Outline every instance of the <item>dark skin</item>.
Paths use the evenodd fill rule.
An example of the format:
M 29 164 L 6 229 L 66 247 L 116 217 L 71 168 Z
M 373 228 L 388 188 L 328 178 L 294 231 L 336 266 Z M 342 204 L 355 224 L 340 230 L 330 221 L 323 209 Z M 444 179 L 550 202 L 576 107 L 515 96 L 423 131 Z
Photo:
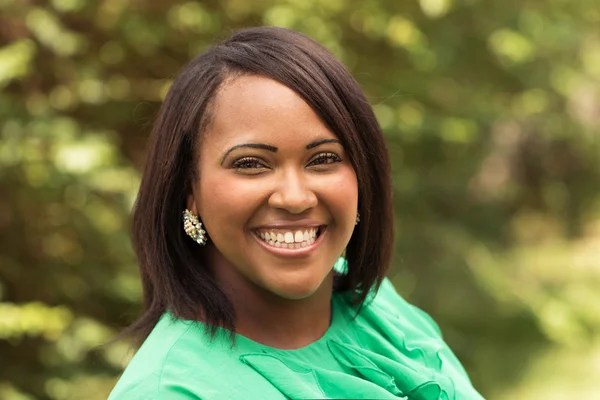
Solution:
M 284 299 L 266 290 L 248 290 L 251 285 L 245 284 L 239 285 L 236 278 L 228 279 L 227 273 L 219 275 L 221 286 L 226 292 L 233 303 L 236 314 L 237 333 L 265 345 L 280 349 L 296 349 L 301 348 L 317 340 L 323 336 L 329 327 L 332 315 L 330 303 L 332 294 L 333 272 L 326 277 L 321 286 L 312 296 L 301 300 L 294 300 Z M 212 265 L 218 268 L 218 262 Z
M 294 92 L 285 86 L 264 77 L 242 76 L 225 84 L 216 95 L 213 119 L 201 146 L 199 161 L 199 176 L 188 199 L 188 208 L 202 219 L 210 238 L 207 249 L 211 266 L 221 286 L 233 303 L 238 333 L 262 344 L 281 349 L 295 349 L 303 347 L 320 338 L 331 324 L 332 267 L 347 245 L 354 228 L 358 199 L 356 174 L 338 138 L 322 122 L 313 110 Z M 280 238 L 269 241 L 269 233 Z

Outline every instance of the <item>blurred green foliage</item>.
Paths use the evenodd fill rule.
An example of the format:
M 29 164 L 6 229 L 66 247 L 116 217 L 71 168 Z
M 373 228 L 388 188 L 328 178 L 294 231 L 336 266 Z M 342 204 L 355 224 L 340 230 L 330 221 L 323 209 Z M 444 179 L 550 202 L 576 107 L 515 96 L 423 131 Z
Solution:
M 105 399 L 132 350 L 126 342 L 101 346 L 139 313 L 140 286 L 129 238 L 129 213 L 136 193 L 149 127 L 174 75 L 187 60 L 236 28 L 258 25 L 278 25 L 305 32 L 332 50 L 352 71 L 369 96 L 387 137 L 393 162 L 398 235 L 392 278 L 401 294 L 433 315 L 480 390 L 488 399 L 600 399 L 600 39 L 600 4 L 595 0 L 409 0 L 405 1 L 365 0 L 232 0 L 218 1 L 78 0 L 22 1 L 0 0 L 0 395 L 1 399 Z

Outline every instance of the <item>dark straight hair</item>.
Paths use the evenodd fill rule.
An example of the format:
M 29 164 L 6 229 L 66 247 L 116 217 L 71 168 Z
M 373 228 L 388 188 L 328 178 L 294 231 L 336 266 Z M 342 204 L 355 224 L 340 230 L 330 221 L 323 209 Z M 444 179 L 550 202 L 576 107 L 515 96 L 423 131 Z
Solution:
M 342 143 L 356 173 L 358 182 L 360 222 L 355 228 L 346 250 L 348 269 L 346 274 L 335 276 L 334 291 L 351 293 L 354 305 L 362 305 L 370 290 L 377 289 L 385 275 L 393 248 L 394 224 L 391 196 L 390 163 L 382 132 L 372 110 L 359 85 L 339 60 L 325 48 L 303 34 L 277 27 L 259 27 L 238 31 L 229 38 L 193 59 L 175 79 L 158 114 L 152 134 L 148 156 L 133 214 L 133 239 L 142 279 L 144 313 L 125 333 L 136 333 L 140 342 L 145 339 L 164 312 L 169 311 L 181 319 L 198 320 L 200 316 L 214 334 L 219 325 L 235 332 L 235 315 L 232 304 L 217 284 L 208 267 L 203 249 L 183 233 L 182 215 L 196 170 L 198 150 L 211 119 L 211 105 L 216 93 L 229 79 L 243 75 L 258 75 L 278 81 L 296 92 L 317 114 Z

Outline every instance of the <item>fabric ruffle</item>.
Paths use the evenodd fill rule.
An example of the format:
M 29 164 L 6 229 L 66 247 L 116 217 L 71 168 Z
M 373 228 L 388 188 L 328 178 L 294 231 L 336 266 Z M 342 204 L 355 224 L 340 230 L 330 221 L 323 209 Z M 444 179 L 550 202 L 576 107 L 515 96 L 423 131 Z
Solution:
M 347 398 L 350 393 L 354 399 L 397 399 L 402 397 L 393 394 L 374 383 L 342 372 L 334 371 L 312 366 L 292 358 L 285 357 L 285 356 L 260 353 L 241 355 L 240 360 L 254 369 L 286 396 L 292 399 L 340 399 Z
M 344 368 L 351 370 L 352 374 L 328 370 L 311 365 L 282 354 L 252 353 L 240 356 L 240 360 L 250 366 L 288 397 L 293 399 L 312 398 L 322 398 L 333 399 L 346 398 L 350 392 L 354 398 L 363 399 L 452 400 L 457 399 L 454 382 L 442 372 L 442 358 L 438 355 L 432 368 L 419 355 L 414 359 L 415 351 L 404 348 L 409 356 L 399 356 L 394 359 L 354 345 L 346 344 L 330 339 L 326 344 L 328 350 Z
M 324 337 L 303 349 L 292 351 L 277 350 L 270 348 L 242 353 L 239 359 L 260 374 L 288 398 L 295 399 L 317 398 L 322 399 L 354 398 L 359 399 L 453 400 L 485 400 L 473 387 L 462 365 L 443 340 L 438 327 L 427 314 L 408 303 L 397 294 L 389 281 L 385 279 L 376 297 L 365 303 L 359 315 L 355 319 L 349 314 L 334 314 L 333 329 L 327 332 Z M 311 363 L 312 359 L 331 360 L 331 362 Z M 308 352 L 313 356 L 303 357 L 298 355 Z M 341 303 L 337 305 L 340 310 L 345 308 Z

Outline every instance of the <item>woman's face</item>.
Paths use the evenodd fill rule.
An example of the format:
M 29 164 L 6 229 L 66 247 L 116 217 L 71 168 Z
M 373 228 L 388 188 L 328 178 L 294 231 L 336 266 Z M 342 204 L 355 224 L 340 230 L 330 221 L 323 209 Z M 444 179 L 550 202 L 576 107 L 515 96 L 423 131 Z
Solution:
M 201 146 L 198 164 L 199 175 L 193 186 L 193 192 L 188 198 L 188 208 L 202 219 L 209 237 L 212 266 L 218 278 L 234 288 L 263 289 L 285 299 L 304 299 L 313 295 L 329 275 L 335 262 L 348 243 L 355 225 L 358 194 L 356 174 L 340 142 L 302 98 L 289 88 L 271 79 L 255 76 L 241 76 L 225 84 L 215 96 L 213 118 Z

